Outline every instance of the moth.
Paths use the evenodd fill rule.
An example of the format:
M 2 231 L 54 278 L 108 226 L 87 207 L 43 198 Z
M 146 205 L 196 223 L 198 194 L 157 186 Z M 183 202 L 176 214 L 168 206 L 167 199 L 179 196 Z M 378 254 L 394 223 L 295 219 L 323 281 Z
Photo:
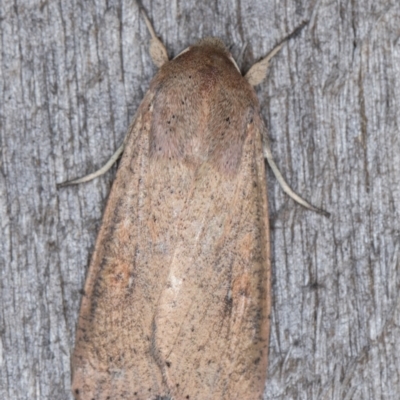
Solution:
M 268 215 L 263 144 L 264 126 L 257 97 L 253 87 L 265 78 L 269 61 L 281 45 L 242 76 L 231 54 L 219 39 L 205 38 L 169 61 L 165 48 L 157 38 L 151 25 L 145 16 L 152 38 L 150 53 L 159 69 L 134 118 L 123 146 L 124 152 L 107 204 L 84 289 L 72 361 L 73 379 L 72 390 L 76 399 L 206 400 L 261 399 L 266 381 L 271 305 L 271 276 Z M 119 156 L 122 146 L 113 159 Z

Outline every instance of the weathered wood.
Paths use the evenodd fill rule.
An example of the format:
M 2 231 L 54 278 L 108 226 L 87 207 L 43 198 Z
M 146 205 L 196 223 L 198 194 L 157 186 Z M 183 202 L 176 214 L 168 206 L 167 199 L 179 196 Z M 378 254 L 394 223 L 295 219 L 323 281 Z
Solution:
M 400 95 L 400 5 L 386 0 L 319 1 L 203 1 L 187 0 L 180 2 L 142 2 L 171 56 L 203 36 L 221 36 L 245 71 L 306 19 L 310 22 L 297 38 L 291 40 L 272 61 L 268 79 L 258 90 L 276 162 L 294 189 L 312 203 L 333 213 L 330 219 L 305 210 L 284 195 L 269 171 L 268 180 L 272 232 L 273 305 L 269 376 L 265 399 L 397 399 L 400 392 L 399 246 L 400 242 Z M 1 85 L 0 128 L 1 161 L 0 186 L 0 270 L 1 274 L 0 353 L 0 399 L 70 399 L 70 357 L 85 274 L 115 169 L 91 183 L 57 190 L 56 183 L 84 175 L 101 166 L 118 147 L 156 69 L 147 53 L 149 37 L 135 1 L 107 2 L 62 2 L 26 0 L 22 2 L 2 1 L 0 12 L 1 49 L 0 56 Z

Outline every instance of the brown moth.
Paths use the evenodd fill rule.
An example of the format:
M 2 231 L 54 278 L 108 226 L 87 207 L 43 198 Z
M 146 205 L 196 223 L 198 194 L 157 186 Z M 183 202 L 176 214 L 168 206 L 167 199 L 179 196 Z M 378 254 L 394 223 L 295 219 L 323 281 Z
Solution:
M 151 55 L 160 69 L 151 84 L 130 127 L 124 146 L 125 150 L 110 194 L 87 277 L 80 313 L 72 362 L 73 376 L 73 393 L 76 399 L 90 400 L 121 399 L 186 399 L 207 400 L 262 399 L 266 379 L 271 301 L 269 234 L 263 142 L 264 126 L 257 97 L 252 86 L 263 81 L 269 60 L 279 49 L 256 65 L 243 77 L 229 52 L 219 39 L 207 38 L 190 47 L 171 61 L 146 19 L 152 35 Z

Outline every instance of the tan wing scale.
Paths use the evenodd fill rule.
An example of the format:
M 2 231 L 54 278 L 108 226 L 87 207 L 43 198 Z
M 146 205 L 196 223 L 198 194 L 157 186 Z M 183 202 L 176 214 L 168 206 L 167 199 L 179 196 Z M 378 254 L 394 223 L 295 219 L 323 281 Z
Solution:
M 255 92 L 231 63 L 229 54 L 219 42 L 205 40 L 163 66 L 153 81 L 132 125 L 118 173 L 110 195 L 88 275 L 82 302 L 73 361 L 73 389 L 76 399 L 216 399 L 261 399 L 266 375 L 269 324 L 270 268 L 265 172 L 262 151 L 262 126 Z

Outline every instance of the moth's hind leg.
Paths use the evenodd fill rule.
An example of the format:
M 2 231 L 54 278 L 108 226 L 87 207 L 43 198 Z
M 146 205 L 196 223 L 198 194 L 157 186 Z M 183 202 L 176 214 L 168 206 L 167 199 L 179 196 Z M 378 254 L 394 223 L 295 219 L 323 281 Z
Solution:
M 90 181 L 106 173 L 113 165 L 121 155 L 124 149 L 124 142 L 115 152 L 105 165 L 98 170 L 93 173 L 87 175 L 83 177 L 70 181 L 65 182 L 57 185 L 59 188 L 71 185 L 83 183 Z
M 267 161 L 275 176 L 284 192 L 287 194 L 295 201 L 299 204 L 308 209 L 328 217 L 330 216 L 330 213 L 322 209 L 315 207 L 305 200 L 292 190 L 282 175 L 279 169 L 275 163 L 273 159 L 272 153 L 268 143 L 264 143 L 264 157 Z

